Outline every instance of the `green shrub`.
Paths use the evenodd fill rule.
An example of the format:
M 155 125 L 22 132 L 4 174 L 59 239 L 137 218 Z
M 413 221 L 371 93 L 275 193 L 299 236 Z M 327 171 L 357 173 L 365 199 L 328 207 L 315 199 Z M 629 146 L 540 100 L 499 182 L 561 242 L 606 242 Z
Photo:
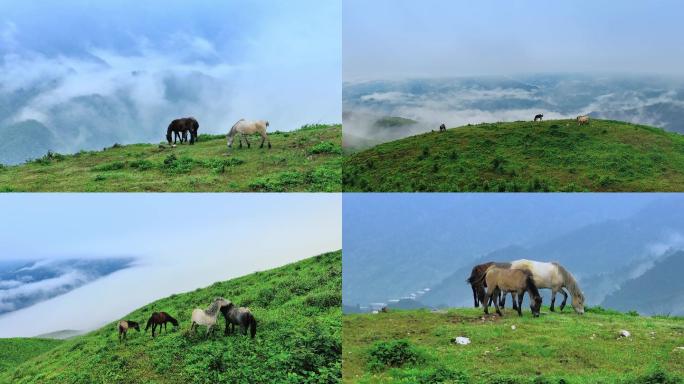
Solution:
M 116 162 L 107 163 L 98 165 L 91 168 L 91 171 L 102 172 L 117 170 L 121 170 L 121 169 L 125 168 L 126 163 L 119 161 L 114 161 Z
M 341 146 L 328 141 L 324 141 L 315 145 L 309 149 L 309 154 L 341 154 L 342 150 Z
M 150 161 L 143 159 L 139 159 L 128 164 L 132 168 L 137 169 L 141 171 L 149 170 L 149 169 L 153 168 L 153 163 Z
M 406 340 L 401 339 L 386 342 L 382 341 L 374 343 L 369 350 L 369 368 L 375 371 L 383 369 L 387 367 L 401 367 L 407 364 L 415 364 L 422 360 L 415 346 Z

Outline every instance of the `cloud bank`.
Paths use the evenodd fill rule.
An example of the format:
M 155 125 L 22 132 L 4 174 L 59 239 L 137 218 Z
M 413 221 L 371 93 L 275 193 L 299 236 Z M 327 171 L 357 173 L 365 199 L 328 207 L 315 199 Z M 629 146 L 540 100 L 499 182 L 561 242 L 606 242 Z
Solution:
M 194 116 L 200 121 L 200 133 L 225 133 L 239 118 L 268 119 L 273 130 L 292 130 L 309 123 L 340 122 L 340 54 L 339 19 L 333 4 L 308 4 L 304 2 L 288 7 L 258 3 L 239 7 L 235 4 L 208 4 L 202 1 L 193 6 L 171 3 L 166 13 L 151 12 L 142 27 L 134 22 L 147 6 L 133 4 L 129 7 L 97 4 L 86 6 L 68 1 L 64 7 L 73 11 L 64 22 L 82 23 L 67 29 L 53 20 L 42 20 L 43 11 L 19 12 L 13 9 L 19 5 L 5 5 L 6 20 L 0 19 L 0 135 L 12 139 L 11 149 L 0 146 L 0 163 L 17 163 L 43 154 L 47 149 L 69 153 L 81 150 L 99 149 L 117 143 L 152 142 L 162 141 L 169 121 L 181 116 Z M 46 47 L 34 33 L 35 28 L 43 28 L 47 34 L 43 38 L 53 44 Z M 230 24 L 212 17 L 212 11 L 233 20 Z M 90 16 L 92 20 L 72 20 L 78 12 Z M 311 19 L 302 20 L 301 8 L 309 9 Z M 93 20 L 116 27 L 114 31 L 107 31 Z M 169 22 L 178 17 L 185 17 L 187 23 Z

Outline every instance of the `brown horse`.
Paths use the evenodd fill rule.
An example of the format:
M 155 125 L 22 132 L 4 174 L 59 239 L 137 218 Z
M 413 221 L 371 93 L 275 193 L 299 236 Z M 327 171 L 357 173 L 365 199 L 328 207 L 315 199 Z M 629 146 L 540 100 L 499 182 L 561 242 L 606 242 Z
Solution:
M 155 337 L 155 331 L 157 326 L 159 326 L 159 330 L 161 334 L 162 326 L 166 331 L 168 322 L 172 323 L 173 326 L 178 327 L 178 321 L 167 313 L 165 312 L 154 312 L 149 319 L 145 328 L 145 333 L 152 324 L 152 337 Z
M 442 123 L 439 127 L 439 131 L 442 132 L 442 131 L 446 131 L 446 127 L 444 123 Z
M 473 294 L 474 303 L 474 307 L 478 308 L 480 303 L 484 300 L 486 284 L 484 277 L 489 267 L 494 266 L 502 268 L 511 268 L 511 263 L 493 262 L 488 262 L 474 266 L 471 271 L 471 276 L 466 280 L 471 286 Z M 503 308 L 505 305 L 505 295 L 500 302 Z M 492 304 L 491 298 L 488 305 Z M 516 302 L 513 303 L 515 309 Z
M 140 329 L 139 325 L 137 322 L 129 320 L 121 320 L 118 324 L 119 336 L 119 340 L 121 343 L 122 339 L 127 339 L 127 332 L 129 328 L 133 328 L 137 330 L 139 333 Z
M 172 144 L 172 139 L 173 137 L 173 144 L 177 143 L 177 141 L 183 142 L 187 141 L 187 134 L 190 133 L 190 144 L 194 144 L 195 141 L 197 141 L 197 137 L 199 125 L 196 119 L 192 117 L 182 118 L 173 120 L 168 126 L 167 131 L 166 138 L 169 144 Z M 172 137 L 172 132 L 175 135 Z
M 530 307 L 534 318 L 539 316 L 542 299 L 535 284 L 531 273 L 527 271 L 516 269 L 500 268 L 492 265 L 487 271 L 483 279 L 486 282 L 487 290 L 483 303 L 484 309 L 484 313 L 488 315 L 488 301 L 492 297 L 498 315 L 502 316 L 499 305 L 499 292 L 512 292 L 514 302 L 517 295 L 517 311 L 520 317 L 522 313 L 521 307 L 524 294 L 527 290 L 530 298 Z
M 536 115 L 535 115 L 534 119 L 535 123 L 537 121 L 542 121 L 543 117 L 543 114 L 538 114 Z

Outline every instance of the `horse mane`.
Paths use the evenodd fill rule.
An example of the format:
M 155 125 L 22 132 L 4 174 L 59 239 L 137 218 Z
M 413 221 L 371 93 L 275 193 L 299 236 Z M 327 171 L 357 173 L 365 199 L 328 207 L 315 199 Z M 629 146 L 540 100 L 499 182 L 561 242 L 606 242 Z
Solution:
M 213 316 L 218 312 L 220 307 L 219 304 L 219 300 L 214 300 L 210 306 L 205 310 L 204 311 L 206 315 L 214 317 Z
M 538 289 L 534 283 L 533 277 L 532 273 L 525 271 L 526 275 L 526 284 L 527 288 L 535 298 L 540 297 L 540 294 Z
M 232 136 L 234 135 L 236 131 L 236 126 L 241 122 L 246 120 L 243 118 L 241 118 L 232 126 L 228 134 L 228 136 Z
M 578 297 L 584 300 L 584 296 L 583 293 L 579 287 L 576 280 L 572 274 L 563 267 L 563 266 L 556 262 L 551 263 L 556 266 L 559 272 L 562 276 L 565 282 L 565 286 L 570 292 L 574 297 Z

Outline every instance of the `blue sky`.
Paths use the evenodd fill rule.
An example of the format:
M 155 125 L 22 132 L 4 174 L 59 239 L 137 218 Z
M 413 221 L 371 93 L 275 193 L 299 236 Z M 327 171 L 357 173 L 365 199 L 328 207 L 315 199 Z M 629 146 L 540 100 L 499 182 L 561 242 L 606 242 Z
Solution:
M 121 142 L 161 139 L 159 133 L 173 117 L 195 115 L 200 122 L 200 131 L 223 134 L 240 118 L 270 120 L 272 130 L 292 130 L 304 124 L 322 122 L 341 122 L 341 7 L 339 1 L 144 1 L 68 1 L 0 2 L 0 95 L 15 104 L 9 117 L 0 115 L 0 124 L 10 124 L 33 119 L 57 133 L 67 125 L 84 125 L 79 136 L 70 138 L 59 150 L 70 151 L 104 144 L 96 140 L 117 131 L 113 138 Z M 91 122 L 112 111 L 117 117 L 117 125 L 106 120 Z
M 341 196 L 337 194 L 145 194 L 6 194 L 0 200 L 0 261 L 18 259 L 49 260 L 71 258 L 93 258 L 131 256 L 136 258 L 135 265 L 60 296 L 24 309 L 0 316 L 0 337 L 15 336 L 29 336 L 66 328 L 89 329 L 122 315 L 148 302 L 171 294 L 190 290 L 259 270 L 265 270 L 325 252 L 341 249 Z M 105 298 L 109 304 L 90 319 L 74 319 L 71 312 L 75 306 L 93 304 Z M 55 321 L 50 324 L 40 324 L 28 320 L 45 309 L 53 313 Z M 9 292 L 0 290 L 0 298 Z
M 681 75 L 684 64 L 684 52 L 681 48 L 681 37 L 684 33 L 681 17 L 684 12 L 684 3 L 676 0 L 636 1 L 609 0 L 605 1 L 584 0 L 561 2 L 551 2 L 539 0 L 495 1 L 468 1 L 428 0 L 419 2 L 407 0 L 345 0 L 343 4 L 343 77 L 345 81 L 411 77 L 437 77 L 546 72 L 580 72 L 645 73 Z

